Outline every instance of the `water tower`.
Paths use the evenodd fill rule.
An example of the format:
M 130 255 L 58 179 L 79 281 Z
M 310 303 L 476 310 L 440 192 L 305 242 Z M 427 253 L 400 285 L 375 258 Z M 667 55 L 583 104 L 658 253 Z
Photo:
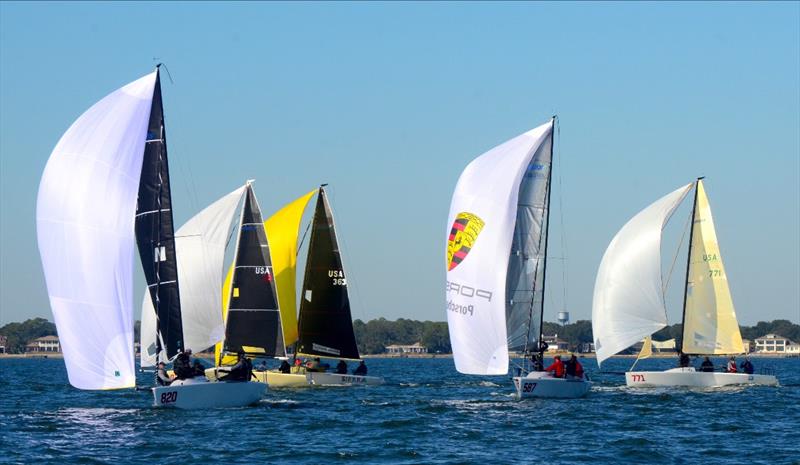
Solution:
M 569 321 L 569 312 L 567 311 L 560 311 L 562 312 L 558 312 L 557 319 L 560 324 L 562 324 L 562 326 L 566 325 Z

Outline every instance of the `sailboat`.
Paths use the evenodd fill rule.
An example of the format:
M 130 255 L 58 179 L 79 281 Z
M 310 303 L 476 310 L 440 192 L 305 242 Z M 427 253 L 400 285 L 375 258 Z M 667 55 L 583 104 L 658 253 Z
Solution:
M 243 353 L 249 357 L 286 357 L 285 345 L 283 344 L 282 329 L 269 242 L 263 224 L 261 210 L 252 188 L 252 184 L 249 180 L 246 186 L 245 201 L 240 215 L 237 242 L 232 268 L 223 290 L 225 294 L 225 328 L 223 342 L 219 344 L 220 352 L 216 368 L 206 370 L 207 376 L 215 378 L 232 362 L 234 354 Z
M 295 346 L 295 356 L 330 358 L 342 360 L 360 360 L 352 324 L 347 284 L 331 210 L 324 185 L 291 202 L 267 220 L 264 225 L 272 246 L 271 251 L 280 309 L 283 347 Z M 295 387 L 337 385 L 372 385 L 384 383 L 381 377 L 309 371 L 304 367 L 293 367 L 290 373 L 282 373 L 276 370 L 254 371 L 256 378 L 272 387 Z M 314 194 L 318 194 L 311 226 L 311 232 L 299 313 L 297 317 L 296 290 L 296 268 L 300 223 L 304 211 Z
M 667 325 L 666 307 L 661 272 L 661 248 L 662 230 L 689 192 L 694 191 L 683 305 L 683 337 L 681 352 L 686 355 L 729 355 L 745 353 L 716 234 L 708 198 L 701 177 L 661 198 L 634 216 L 614 237 L 603 256 L 596 279 L 593 301 L 592 324 L 598 364 L 646 337 L 642 352 L 649 351 L 649 336 Z M 636 387 L 676 386 L 705 387 L 744 384 L 777 385 L 776 376 L 741 373 L 700 372 L 690 365 L 662 371 L 626 371 L 626 385 Z
M 224 256 L 233 215 L 247 192 L 248 183 L 216 201 L 187 222 L 175 234 L 175 243 L 178 277 L 180 283 L 181 314 L 185 340 L 184 347 L 196 353 L 211 347 L 224 338 L 224 325 L 219 309 Z M 140 365 L 143 369 L 155 367 L 157 361 L 168 362 L 163 342 L 155 340 L 156 315 L 151 297 L 146 293 L 143 300 L 140 339 L 141 354 Z M 243 403 L 242 396 L 250 396 L 250 403 L 258 401 L 267 387 L 261 383 L 236 383 L 237 387 L 241 384 L 248 386 L 239 388 L 242 392 L 232 394 Z M 206 381 L 204 376 L 174 383 L 192 385 Z M 229 389 L 224 382 L 217 389 Z M 156 353 L 159 344 L 163 349 Z
M 81 390 L 135 388 L 132 291 L 133 283 L 133 246 L 137 243 L 156 319 L 156 353 L 163 351 L 169 359 L 185 349 L 173 222 L 159 67 L 155 71 L 111 93 L 80 116 L 62 137 L 51 154 L 42 177 L 37 202 L 37 236 L 51 305 L 59 335 L 70 383 Z M 155 406 L 198 408 L 246 405 L 254 401 L 244 393 L 260 389 L 258 399 L 267 387 L 261 383 L 202 383 L 192 386 L 175 385 L 151 388 Z
M 545 286 L 553 148 L 553 135 L 556 117 L 550 121 L 499 145 L 472 161 L 461 174 L 452 199 L 448 220 L 447 269 L 446 291 L 448 324 L 456 369 L 461 373 L 480 375 L 499 375 L 509 373 L 509 350 L 524 352 L 526 356 L 535 354 L 541 359 L 544 347 L 541 333 Z M 590 383 L 584 379 L 555 378 L 544 372 L 534 370 L 513 378 L 517 397 L 581 397 L 589 391 Z

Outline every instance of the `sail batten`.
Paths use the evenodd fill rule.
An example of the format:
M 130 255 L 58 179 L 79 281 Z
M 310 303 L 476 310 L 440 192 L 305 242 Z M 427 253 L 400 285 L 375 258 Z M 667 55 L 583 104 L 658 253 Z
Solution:
M 83 113 L 70 127 L 55 146 L 44 170 L 39 188 L 36 215 L 38 244 L 52 310 L 58 333 L 70 384 L 79 389 L 117 389 L 135 386 L 135 371 L 133 345 L 133 273 L 134 221 L 140 176 L 156 77 L 154 72 L 112 92 Z
M 348 359 L 360 359 L 353 329 L 346 275 L 343 267 L 332 214 L 324 188 L 320 187 L 313 220 L 298 321 L 298 340 L 297 353 L 307 355 Z
M 594 291 L 592 314 L 592 326 L 598 365 L 604 360 L 659 330 L 667 325 L 666 311 L 662 287 L 660 247 L 663 227 L 694 185 L 690 183 L 657 200 L 628 221 L 612 240 L 603 257 L 598 270 Z

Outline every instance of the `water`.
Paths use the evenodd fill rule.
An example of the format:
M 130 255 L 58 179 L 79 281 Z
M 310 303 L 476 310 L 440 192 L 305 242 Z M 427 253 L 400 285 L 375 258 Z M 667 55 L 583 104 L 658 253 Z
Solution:
M 755 359 L 756 368 L 773 365 L 783 386 L 778 388 L 760 387 L 703 391 L 626 389 L 623 376 L 598 373 L 593 359 L 583 362 L 596 384 L 586 399 L 514 401 L 508 377 L 474 377 L 457 374 L 450 359 L 369 359 L 370 373 L 386 377 L 386 386 L 270 391 L 257 407 L 203 411 L 156 410 L 150 407 L 151 393 L 128 390 L 104 392 L 83 392 L 69 386 L 62 359 L 1 359 L 0 369 L 0 463 L 118 464 L 123 463 L 281 463 L 304 464 L 352 463 L 433 464 L 504 463 L 682 464 L 800 464 L 800 359 Z M 674 364 L 674 360 L 654 359 L 640 362 L 641 369 L 662 369 Z M 614 358 L 603 368 L 622 372 L 632 360 Z M 139 384 L 150 384 L 153 375 L 141 374 Z

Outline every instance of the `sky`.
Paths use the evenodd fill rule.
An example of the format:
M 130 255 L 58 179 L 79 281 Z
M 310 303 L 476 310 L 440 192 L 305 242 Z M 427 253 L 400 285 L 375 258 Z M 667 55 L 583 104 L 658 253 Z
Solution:
M 172 78 L 162 77 L 175 220 L 177 225 L 251 178 L 265 215 L 318 185 L 327 182 L 348 274 L 354 317 L 446 321 L 444 292 L 447 216 L 451 195 L 463 167 L 482 153 L 558 114 L 545 319 L 553 322 L 560 310 L 569 310 L 572 320 L 590 319 L 595 273 L 609 241 L 628 219 L 651 202 L 699 176 L 704 175 L 737 314 L 742 325 L 779 318 L 800 321 L 800 3 L 211 3 L 0 3 L 0 324 L 38 316 L 52 319 L 36 241 L 35 202 L 43 167 L 60 136 L 81 113 L 113 90 L 152 71 L 157 62 L 165 62 Z M 663 262 L 671 263 L 681 232 L 666 231 Z M 679 291 L 670 290 L 669 322 L 680 322 Z M 141 300 L 144 278 L 137 272 L 135 307 Z

